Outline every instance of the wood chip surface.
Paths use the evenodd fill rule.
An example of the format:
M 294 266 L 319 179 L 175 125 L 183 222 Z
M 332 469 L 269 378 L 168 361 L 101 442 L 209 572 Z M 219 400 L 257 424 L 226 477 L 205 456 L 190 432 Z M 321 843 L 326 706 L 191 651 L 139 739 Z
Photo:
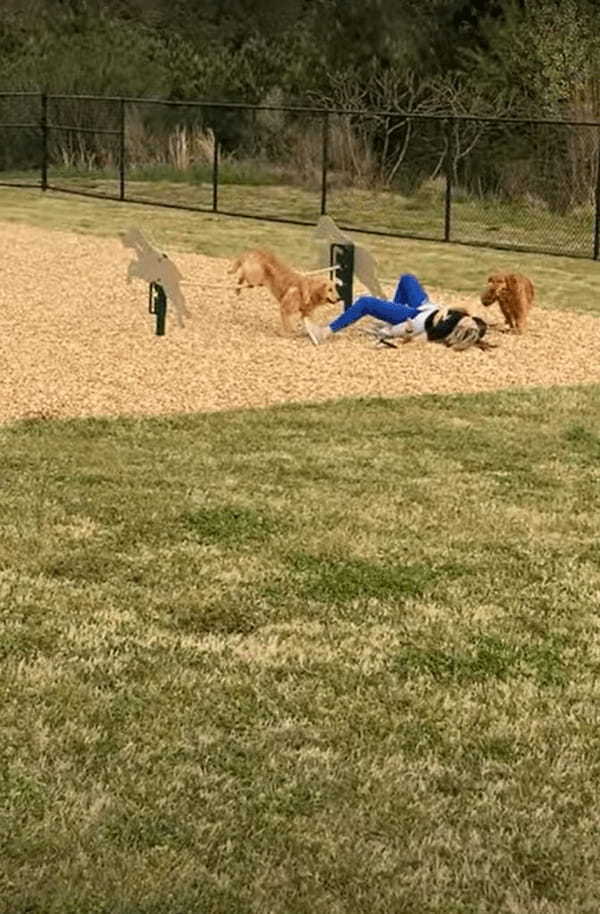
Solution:
M 600 383 L 600 318 L 546 309 L 538 302 L 531 315 L 529 330 L 522 337 L 491 330 L 489 338 L 500 346 L 491 353 L 473 349 L 463 353 L 452 352 L 439 345 L 416 343 L 393 349 L 376 349 L 359 324 L 318 348 L 300 331 L 293 338 L 282 335 L 277 305 L 263 288 L 234 295 L 228 260 L 167 251 L 186 278 L 185 296 L 194 318 L 178 328 L 172 308 L 168 311 L 165 337 L 155 336 L 155 318 L 148 314 L 148 285 L 139 279 L 127 284 L 125 277 L 133 254 L 116 239 L 98 238 L 0 222 L 3 256 L 0 276 L 0 423 L 26 417 L 54 418 L 84 416 L 143 415 L 265 407 L 288 402 L 319 402 L 338 398 L 483 391 L 503 388 Z M 497 305 L 485 310 L 474 298 L 460 297 L 441 288 L 429 289 L 432 299 L 451 304 L 466 303 L 488 319 L 502 323 Z M 336 309 L 328 306 L 314 313 L 321 324 L 335 317 Z

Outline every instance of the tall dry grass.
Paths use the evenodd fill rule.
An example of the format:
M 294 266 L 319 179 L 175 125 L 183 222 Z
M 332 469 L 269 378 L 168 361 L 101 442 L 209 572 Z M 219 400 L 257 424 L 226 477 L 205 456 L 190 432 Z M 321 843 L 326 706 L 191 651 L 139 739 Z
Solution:
M 220 160 L 239 166 L 257 165 L 261 170 L 266 167 L 284 181 L 317 186 L 321 181 L 323 148 L 323 130 L 321 121 L 285 124 L 277 112 L 261 112 L 257 124 L 257 134 L 251 143 L 246 136 L 238 145 L 220 149 Z M 128 111 L 126 126 L 126 152 L 128 168 L 162 165 L 185 173 L 195 166 L 210 165 L 214 159 L 215 133 L 212 127 L 179 123 L 168 129 L 158 129 L 142 117 L 138 111 Z M 332 186 L 353 184 L 358 187 L 372 186 L 378 182 L 379 165 L 372 147 L 372 137 L 368 128 L 343 117 L 333 117 L 329 124 L 328 147 L 328 180 Z M 119 162 L 119 138 L 85 133 L 51 135 L 50 157 L 52 162 L 60 167 L 84 172 L 117 169 Z

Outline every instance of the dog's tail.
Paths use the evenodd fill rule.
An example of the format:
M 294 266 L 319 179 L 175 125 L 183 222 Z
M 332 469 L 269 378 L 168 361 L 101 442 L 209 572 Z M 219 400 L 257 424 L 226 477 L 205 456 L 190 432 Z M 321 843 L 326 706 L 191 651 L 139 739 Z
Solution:
M 530 304 L 533 304 L 535 299 L 535 291 L 536 293 L 535 287 L 531 280 L 527 277 L 525 277 L 525 283 L 528 296 Z
M 240 269 L 242 262 L 242 256 L 238 256 L 235 260 L 231 262 L 229 269 L 226 271 L 230 274 L 236 273 Z

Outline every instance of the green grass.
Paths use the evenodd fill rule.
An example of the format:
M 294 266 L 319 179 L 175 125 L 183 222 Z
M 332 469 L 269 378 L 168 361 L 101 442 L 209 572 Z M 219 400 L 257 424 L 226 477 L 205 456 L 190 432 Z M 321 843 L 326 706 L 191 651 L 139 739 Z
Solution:
M 315 266 L 315 248 L 312 242 L 313 227 L 274 224 L 252 219 L 240 219 L 209 213 L 192 213 L 155 207 L 76 197 L 72 195 L 0 187 L 2 221 L 22 222 L 47 228 L 116 237 L 132 224 L 137 224 L 170 252 L 191 251 L 211 256 L 232 257 L 244 248 L 260 245 L 269 246 L 301 267 Z M 394 276 L 405 270 L 417 273 L 425 285 L 473 295 L 479 293 L 489 272 L 498 269 L 520 270 L 533 277 L 542 307 L 594 312 L 599 311 L 600 291 L 600 274 L 597 263 L 591 260 L 493 250 L 463 245 L 378 237 L 356 233 L 356 240 L 366 245 L 377 257 L 382 277 Z M 311 207 L 307 208 L 304 190 L 291 188 L 238 188 L 229 185 L 221 190 L 221 207 L 257 213 L 280 212 L 286 208 L 297 217 L 316 221 L 318 217 L 318 194 L 313 195 Z M 211 201 L 209 185 L 199 186 L 196 199 L 194 189 L 182 184 L 146 182 L 136 189 L 149 200 L 196 203 L 202 198 L 208 208 Z M 364 207 L 376 204 L 363 196 L 351 198 L 348 213 L 358 225 L 365 217 Z M 105 185 L 101 184 L 95 189 L 102 191 Z
M 138 421 L 31 421 L 0 427 L 4 481 L 0 494 L 0 861 L 0 914 L 185 914 L 189 912 L 475 914 L 595 914 L 600 905 L 597 622 L 600 564 L 597 541 L 600 389 L 586 388 L 346 403 Z M 113 237 L 136 223 L 169 250 L 227 256 L 255 244 L 269 245 L 298 264 L 311 264 L 311 229 L 1 188 L 2 220 Z M 411 268 L 429 285 L 475 294 L 490 268 L 509 266 L 532 274 L 543 306 L 597 311 L 598 265 L 586 261 L 358 236 L 377 254 L 383 276 Z M 306 201 L 269 186 L 253 199 L 303 207 Z M 368 201 L 352 198 L 360 218 Z M 170 182 L 156 192 L 175 193 Z
M 592 256 L 594 229 L 594 213 L 592 208 L 583 208 L 562 216 L 554 214 L 539 206 L 477 199 L 455 192 L 452 207 L 452 240 L 534 248 L 562 254 Z M 364 190 L 342 186 L 330 188 L 327 197 L 328 212 L 338 222 L 353 228 L 406 234 L 444 240 L 445 191 L 442 182 L 431 190 L 427 190 L 410 197 L 384 190 Z M 281 175 L 252 163 L 244 164 L 224 163 L 219 172 L 219 208 L 257 216 L 276 216 L 304 221 L 317 221 L 320 212 L 321 190 L 317 183 L 312 189 L 283 182 Z M 188 172 L 157 165 L 137 169 L 128 177 L 127 194 L 131 198 L 212 208 L 211 170 L 205 166 L 192 167 Z M 118 194 L 116 173 L 111 179 L 101 172 L 82 176 L 79 171 L 60 168 L 50 175 L 50 183 L 73 189 L 81 188 L 109 195 Z
M 594 914 L 600 906 L 598 672 L 600 389 L 592 387 L 468 396 L 409 398 L 134 421 L 29 421 L 2 427 L 3 485 L 0 491 L 0 677 L 4 705 L 0 724 L 0 911 L 4 914 L 116 914 L 404 912 L 431 914 Z

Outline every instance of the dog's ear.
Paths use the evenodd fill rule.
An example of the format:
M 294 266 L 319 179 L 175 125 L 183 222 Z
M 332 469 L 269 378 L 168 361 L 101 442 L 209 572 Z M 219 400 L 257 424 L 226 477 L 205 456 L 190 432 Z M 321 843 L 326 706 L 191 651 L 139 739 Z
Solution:
M 282 313 L 286 313 L 290 314 L 297 311 L 300 311 L 303 303 L 301 291 L 297 284 L 289 287 L 280 302 L 280 306 Z
M 522 285 L 520 277 L 514 273 L 508 273 L 504 275 L 504 283 L 507 290 L 515 297 L 520 297 L 521 285 Z
M 310 306 L 312 297 L 310 283 L 304 279 L 300 284 L 300 290 L 302 301 L 305 306 Z
M 508 288 L 515 298 L 522 302 L 528 308 L 533 304 L 534 291 L 533 284 L 529 278 L 520 274 L 511 274 L 508 278 Z
M 497 293 L 496 294 L 497 286 L 495 280 L 496 274 L 490 274 L 487 279 L 487 283 L 480 295 L 480 300 L 483 305 L 487 307 L 491 305 L 496 301 Z

